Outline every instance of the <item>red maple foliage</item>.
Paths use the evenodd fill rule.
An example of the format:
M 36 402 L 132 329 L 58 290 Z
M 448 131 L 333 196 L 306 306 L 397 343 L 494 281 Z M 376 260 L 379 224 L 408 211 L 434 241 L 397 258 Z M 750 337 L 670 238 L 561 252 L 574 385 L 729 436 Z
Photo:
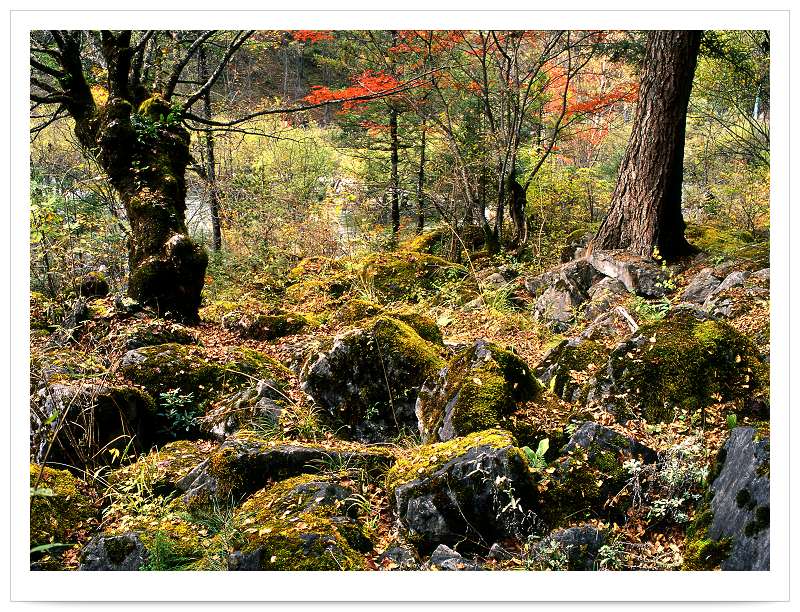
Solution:
M 398 90 L 402 84 L 394 76 L 381 72 L 367 70 L 353 79 L 353 85 L 342 89 L 334 90 L 324 86 L 312 86 L 312 91 L 303 100 L 310 104 L 320 104 L 328 102 L 342 102 L 345 110 L 354 108 L 369 101 L 360 98 L 388 95 Z
M 291 32 L 293 39 L 300 42 L 306 42 L 315 43 L 334 39 L 334 37 L 331 30 L 299 30 Z

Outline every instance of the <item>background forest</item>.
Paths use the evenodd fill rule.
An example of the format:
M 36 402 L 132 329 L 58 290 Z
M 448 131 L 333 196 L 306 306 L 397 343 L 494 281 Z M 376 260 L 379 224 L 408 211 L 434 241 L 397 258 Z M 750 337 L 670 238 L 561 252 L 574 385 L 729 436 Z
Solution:
M 31 568 L 49 570 L 757 570 L 769 568 L 769 425 L 770 39 L 767 31 L 152 31 L 35 31 L 31 33 Z

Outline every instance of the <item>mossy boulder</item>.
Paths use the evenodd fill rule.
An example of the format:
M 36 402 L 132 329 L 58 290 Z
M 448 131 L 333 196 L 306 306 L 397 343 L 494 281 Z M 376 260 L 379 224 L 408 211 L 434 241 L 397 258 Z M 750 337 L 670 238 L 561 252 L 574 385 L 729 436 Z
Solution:
M 104 297 L 108 295 L 109 291 L 109 285 L 108 280 L 104 272 L 100 271 L 91 271 L 78 278 L 75 282 L 75 290 L 78 295 L 85 297 Z
M 185 440 L 176 440 L 148 453 L 130 464 L 114 470 L 109 473 L 107 480 L 110 489 L 122 492 L 135 490 L 139 487 L 165 497 L 179 490 L 178 483 L 193 469 L 208 458 L 212 450 L 210 443 Z
M 394 300 L 417 297 L 420 291 L 431 290 L 439 283 L 452 279 L 463 278 L 466 274 L 466 268 L 436 256 L 412 251 L 378 252 L 365 257 L 356 270 L 358 282 L 370 290 L 378 293 L 383 299 Z
M 282 381 L 268 380 L 259 380 L 255 385 L 232 393 L 213 403 L 211 407 L 201 419 L 200 427 L 204 431 L 219 439 L 224 439 L 240 429 L 250 426 L 257 425 L 262 428 L 267 427 L 277 428 L 286 409 L 287 397 L 284 392 L 285 386 Z
M 67 548 L 79 542 L 81 533 L 93 529 L 99 519 L 98 498 L 92 488 L 66 470 L 30 464 L 30 548 L 62 544 Z M 64 550 L 57 547 L 52 547 L 32 554 L 31 560 L 37 562 L 40 567 L 48 569 L 63 569 L 60 554 Z
M 111 462 L 114 458 L 112 452 L 141 452 L 153 442 L 156 417 L 154 400 L 150 395 L 135 387 L 107 384 L 101 379 L 52 384 L 39 391 L 31 409 L 32 439 L 33 451 L 37 461 L 48 461 L 83 467 Z
M 612 399 L 619 404 L 626 404 L 630 412 L 639 412 L 649 423 L 672 419 L 676 408 L 694 410 L 701 409 L 715 402 L 727 402 L 746 398 L 767 385 L 768 376 L 767 367 L 759 360 L 757 352 L 750 340 L 727 323 L 710 319 L 691 309 L 680 309 L 673 312 L 664 320 L 641 327 L 637 334 L 610 354 L 607 371 L 612 387 Z
M 363 553 L 373 548 L 365 528 L 350 516 L 352 505 L 347 501 L 355 492 L 335 483 L 308 476 L 300 476 L 261 490 L 245 501 L 235 514 L 233 524 L 239 535 L 234 545 L 235 549 L 228 557 L 228 570 L 294 570 L 298 571 L 359 570 L 367 569 Z
M 257 312 L 243 312 L 236 309 L 222 317 L 222 328 L 232 331 L 244 339 L 271 340 L 285 336 L 299 333 L 310 327 L 318 325 L 317 320 L 311 316 L 295 312 L 276 311 L 271 313 Z
M 770 570 L 770 457 L 768 432 L 765 438 L 754 428 L 740 427 L 732 430 L 728 439 L 720 451 L 710 477 L 711 485 L 687 532 L 683 570 L 707 570 L 718 569 L 735 571 Z
M 245 347 L 230 347 L 223 359 L 212 358 L 202 347 L 168 343 L 160 345 L 142 347 L 128 351 L 122 361 L 121 370 L 124 377 L 145 389 L 158 399 L 161 394 L 178 389 L 183 394 L 192 394 L 192 401 L 202 405 L 207 401 L 235 390 L 251 385 L 254 380 L 285 380 L 292 375 L 278 362 L 258 351 Z
M 302 387 L 325 411 L 335 430 L 345 437 L 368 442 L 384 441 L 395 437 L 404 430 L 413 431 L 417 428 L 414 407 L 420 386 L 424 380 L 435 373 L 445 363 L 439 356 L 437 347 L 422 338 L 407 323 L 385 316 L 379 316 L 364 323 L 361 328 L 348 331 L 334 338 L 330 347 L 309 360 L 301 374 Z
M 585 401 L 592 391 L 596 376 L 604 371 L 610 350 L 601 342 L 580 337 L 563 340 L 548 352 L 534 370 L 536 377 L 558 397 L 569 402 L 578 402 Z
M 625 464 L 632 459 L 644 464 L 654 463 L 658 458 L 654 451 L 630 437 L 593 422 L 585 422 L 573 435 L 561 451 L 561 456 L 543 471 L 537 484 L 539 493 L 537 509 L 541 518 L 552 527 L 559 527 L 568 519 L 592 519 L 600 517 L 621 520 L 630 504 L 630 496 L 621 494 L 629 477 Z
M 502 418 L 512 413 L 520 402 L 534 399 L 541 392 L 541 387 L 523 360 L 513 353 L 485 340 L 479 340 L 457 354 L 449 364 L 425 383 L 420 392 L 415 408 L 420 432 L 424 442 L 445 441 L 471 433 L 498 426 Z
M 342 323 L 350 325 L 381 315 L 385 315 L 406 323 L 424 339 L 434 344 L 442 345 L 443 337 L 441 330 L 433 319 L 408 306 L 403 306 L 391 308 L 387 308 L 376 303 L 359 299 L 351 299 L 335 312 L 332 318 L 333 323 Z
M 430 551 L 440 544 L 475 549 L 506 538 L 524 540 L 538 529 L 539 522 L 532 509 L 532 503 L 536 498 L 536 492 L 528 461 L 510 433 L 499 429 L 489 429 L 445 442 L 418 447 L 406 452 L 389 471 L 386 478 L 386 487 L 392 507 L 409 539 L 422 551 Z
M 596 570 L 598 565 L 597 560 L 600 548 L 607 542 L 607 534 L 592 525 L 584 524 L 567 528 L 554 530 L 534 546 L 532 552 L 532 561 L 536 569 L 545 570 L 592 571 Z
M 190 507 L 201 507 L 215 500 L 240 499 L 262 488 L 272 481 L 304 474 L 321 472 L 328 465 L 339 465 L 344 464 L 363 468 L 367 473 L 384 472 L 394 461 L 393 453 L 385 448 L 355 445 L 345 445 L 340 448 L 330 445 L 325 446 L 284 440 L 267 440 L 252 436 L 234 436 L 225 441 L 202 463 L 188 473 L 177 485 L 185 492 L 184 499 Z
M 186 345 L 197 344 L 197 335 L 192 329 L 181 324 L 163 319 L 153 319 L 133 323 L 115 334 L 109 339 L 114 345 L 118 345 L 126 350 L 130 350 L 147 346 L 152 346 L 171 343 Z
M 297 282 L 309 279 L 315 277 L 319 278 L 332 276 L 344 272 L 346 269 L 344 263 L 338 260 L 322 256 L 312 256 L 302 260 L 293 268 L 289 272 L 287 277 L 290 282 Z

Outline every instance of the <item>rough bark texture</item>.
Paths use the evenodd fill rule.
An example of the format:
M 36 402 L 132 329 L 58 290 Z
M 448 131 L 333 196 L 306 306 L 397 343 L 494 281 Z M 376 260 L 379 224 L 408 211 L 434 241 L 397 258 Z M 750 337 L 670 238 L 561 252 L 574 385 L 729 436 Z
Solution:
M 103 105 L 96 105 L 84 75 L 78 36 L 58 36 L 63 74 L 60 78 L 65 106 L 75 121 L 75 133 L 82 145 L 93 152 L 123 202 L 131 228 L 129 240 L 129 259 L 130 275 L 128 293 L 132 298 L 155 307 L 162 314 L 191 322 L 196 321 L 207 263 L 206 251 L 188 236 L 185 220 L 186 198 L 185 172 L 190 159 L 189 134 L 169 105 L 158 93 L 144 100 L 142 89 L 130 86 L 131 58 L 131 31 L 118 34 L 102 31 L 102 51 L 108 70 L 108 101 Z
M 170 111 L 169 106 L 158 96 L 145 100 L 135 111 L 129 101 L 119 98 L 110 99 L 92 120 L 96 123 L 95 140 L 83 144 L 99 148 L 98 159 L 121 197 L 130 223 L 129 254 L 130 275 L 128 293 L 134 299 L 155 306 L 161 314 L 169 314 L 177 318 L 192 321 L 197 318 L 207 261 L 205 250 L 188 236 L 185 222 L 186 196 L 185 171 L 189 161 L 189 133 L 176 121 L 167 121 Z
M 393 106 L 390 110 L 391 170 L 390 186 L 391 194 L 391 210 L 392 230 L 394 235 L 398 234 L 400 227 L 399 186 L 399 178 L 398 171 L 399 159 L 398 152 L 399 148 L 398 129 L 398 112 Z
M 212 225 L 212 247 L 214 251 L 221 251 L 222 239 L 220 213 L 220 204 L 216 184 L 216 171 L 214 138 L 212 129 L 207 129 L 204 134 L 205 146 L 205 168 L 207 184 L 209 192 L 209 207 Z M 198 76 L 200 82 L 206 82 L 210 76 L 207 63 L 205 50 L 201 47 L 198 51 Z M 209 88 L 203 97 L 203 110 L 205 118 L 212 119 L 211 93 Z
M 681 210 L 681 196 L 686 116 L 702 31 L 654 31 L 649 34 L 637 109 L 631 136 L 621 166 L 610 208 L 594 240 L 594 249 L 625 249 L 643 256 L 651 256 L 656 246 L 663 257 L 673 257 L 693 252 L 694 248 L 686 241 L 684 234 L 685 226 Z

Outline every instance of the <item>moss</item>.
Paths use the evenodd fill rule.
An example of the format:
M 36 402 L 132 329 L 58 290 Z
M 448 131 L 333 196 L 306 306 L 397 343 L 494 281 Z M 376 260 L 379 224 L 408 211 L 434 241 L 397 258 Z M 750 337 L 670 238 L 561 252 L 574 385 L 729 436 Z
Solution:
M 413 480 L 426 477 L 433 473 L 451 460 L 462 455 L 472 448 L 486 446 L 499 449 L 517 445 L 516 440 L 510 432 L 500 429 L 487 429 L 448 441 L 417 447 L 400 456 L 395 464 L 388 472 L 386 478 L 386 488 L 389 493 L 399 486 Z
M 471 346 L 457 354 L 447 367 L 444 393 L 422 398 L 420 420 L 421 428 L 429 439 L 433 436 L 448 414 L 455 435 L 462 435 L 498 426 L 502 418 L 513 412 L 519 402 L 533 399 L 541 392 L 541 387 L 526 365 L 518 356 L 491 343 L 482 343 Z M 478 355 L 483 355 L 477 364 Z
M 162 117 L 166 117 L 170 112 L 170 108 L 169 103 L 161 96 L 156 94 L 145 100 L 139 105 L 137 112 L 138 114 L 153 121 L 159 121 Z
M 327 570 L 366 570 L 364 559 L 354 547 L 371 548 L 371 544 L 362 526 L 341 516 L 337 505 L 315 505 L 309 510 L 295 512 L 294 508 L 306 508 L 311 499 L 302 499 L 304 494 L 297 490 L 297 486 L 319 480 L 311 476 L 300 476 L 279 483 L 256 493 L 243 504 L 234 517 L 234 528 L 240 532 L 242 538 L 235 549 L 243 554 L 258 552 L 260 562 L 259 569 L 308 571 Z
M 107 478 L 110 488 L 127 489 L 140 485 L 158 495 L 167 495 L 177 490 L 177 482 L 209 456 L 210 452 L 200 443 L 184 440 L 178 440 L 169 443 L 141 457 L 134 463 L 112 471 Z
M 683 553 L 684 561 L 682 569 L 692 571 L 706 571 L 718 568 L 720 564 L 729 555 L 731 543 L 729 539 L 725 538 L 719 541 L 710 539 L 699 538 L 686 541 Z
M 586 373 L 587 378 L 594 372 L 601 368 L 606 361 L 609 351 L 603 344 L 593 340 L 586 340 L 574 346 L 565 344 L 558 362 L 558 370 L 550 383 L 553 391 L 557 396 L 566 399 L 571 399 L 575 390 L 580 386 L 573 376 L 572 372 Z
M 748 339 L 725 322 L 709 320 L 700 322 L 689 313 L 680 313 L 667 320 L 642 327 L 640 333 L 644 340 L 643 346 L 631 350 L 627 345 L 623 350 L 612 353 L 612 365 L 619 386 L 640 404 L 643 416 L 650 422 L 668 420 L 674 412 L 674 408 L 699 409 L 718 401 L 724 402 L 747 396 L 764 385 L 767 369 L 759 360 L 752 344 Z
M 91 526 L 98 516 L 91 489 L 68 471 L 30 464 L 30 485 L 32 493 L 30 499 L 30 540 L 31 546 L 53 543 L 69 544 L 74 543 L 78 531 Z
M 377 253 L 367 256 L 357 269 L 357 273 L 362 283 L 372 288 L 387 299 L 415 298 L 420 289 L 427 290 L 435 288 L 436 284 L 452 277 L 464 277 L 467 271 L 464 267 L 435 256 L 416 252 L 401 251 Z
M 386 314 L 391 317 L 401 321 L 407 324 L 416 331 L 418 335 L 429 342 L 439 345 L 443 345 L 443 336 L 440 329 L 434 320 L 409 308 L 404 308 L 400 309 L 389 309 Z
M 202 402 L 236 389 L 254 385 L 256 380 L 267 379 L 275 381 L 287 381 L 292 374 L 280 363 L 258 351 L 245 347 L 233 347 L 228 349 L 224 358 L 218 361 L 210 358 L 202 347 L 170 343 L 161 345 L 142 347 L 135 350 L 142 358 L 122 366 L 123 376 L 144 387 L 156 397 L 161 393 L 178 388 L 183 394 L 192 393 L 195 401 Z
M 403 241 L 398 244 L 400 250 L 418 252 L 429 254 L 440 254 L 444 247 L 445 242 L 449 243 L 449 239 L 452 234 L 449 228 L 443 227 L 421 233 L 413 237 Z
M 127 327 L 119 333 L 119 339 L 126 349 L 172 343 L 181 344 L 195 344 L 197 340 L 194 331 L 180 324 L 161 319 L 156 319 L 139 322 Z
M 324 277 L 334 275 L 338 273 L 343 272 L 345 268 L 343 263 L 337 260 L 321 256 L 316 256 L 303 259 L 293 268 L 289 272 L 287 276 L 290 281 L 295 282 L 307 280 L 313 277 Z
M 237 333 L 243 337 L 261 340 L 271 340 L 303 331 L 307 328 L 317 326 L 318 322 L 314 317 L 297 312 L 288 312 L 282 311 L 270 314 L 259 312 L 250 314 L 233 311 L 223 317 L 223 326 Z

